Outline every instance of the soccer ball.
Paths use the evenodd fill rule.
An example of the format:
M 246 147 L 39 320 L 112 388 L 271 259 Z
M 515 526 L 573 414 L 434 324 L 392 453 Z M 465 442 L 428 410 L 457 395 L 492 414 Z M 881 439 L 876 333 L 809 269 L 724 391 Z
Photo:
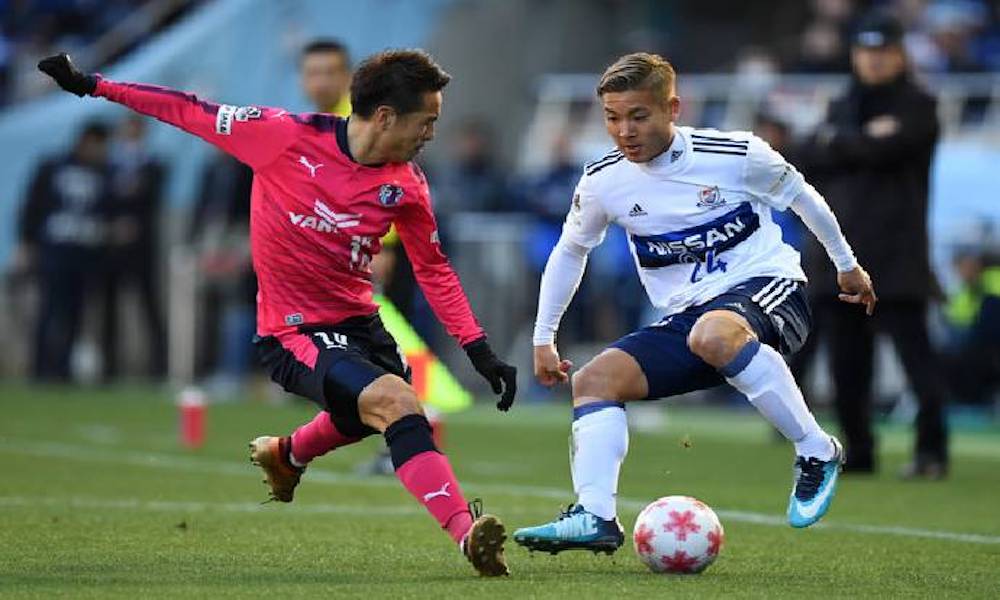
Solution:
M 723 527 L 714 511 L 701 501 L 689 496 L 668 496 L 659 499 L 645 507 L 638 516 L 633 533 L 634 549 L 640 560 L 656 573 L 700 573 L 715 561 L 722 547 L 724 539 Z

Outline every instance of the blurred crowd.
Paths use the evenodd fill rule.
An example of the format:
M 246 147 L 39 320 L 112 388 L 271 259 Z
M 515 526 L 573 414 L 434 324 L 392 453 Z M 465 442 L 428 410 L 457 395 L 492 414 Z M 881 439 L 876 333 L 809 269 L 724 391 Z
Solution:
M 916 69 L 923 73 L 953 72 L 957 73 L 978 72 L 1000 69 L 1000 3 L 981 0 L 892 0 L 888 2 L 869 3 L 889 9 L 898 17 L 905 30 L 903 43 Z M 861 12 L 858 7 L 861 3 L 850 0 L 810 0 L 810 19 L 803 28 L 794 48 L 784 54 L 781 67 L 785 71 L 809 73 L 844 73 L 849 71 L 849 37 Z
M 72 374 L 72 353 L 86 313 L 99 313 L 101 320 L 99 337 L 103 355 L 101 376 L 109 381 L 118 375 L 119 299 L 124 288 L 134 287 L 141 302 L 148 362 L 147 374 L 162 378 L 166 369 L 164 317 L 162 311 L 159 246 L 161 200 L 166 169 L 148 151 L 146 144 L 146 120 L 131 116 L 113 128 L 97 120 L 84 124 L 68 154 L 48 157 L 35 169 L 18 222 L 19 243 L 14 254 L 12 275 L 16 282 L 36 282 L 39 298 L 31 344 L 30 371 L 35 380 L 68 381 Z
M 37 96 L 50 90 L 35 74 L 37 61 L 56 52 L 85 53 L 83 64 L 94 71 L 124 54 L 147 38 L 150 34 L 174 20 L 196 3 L 192 0 L 0 0 L 0 107 Z

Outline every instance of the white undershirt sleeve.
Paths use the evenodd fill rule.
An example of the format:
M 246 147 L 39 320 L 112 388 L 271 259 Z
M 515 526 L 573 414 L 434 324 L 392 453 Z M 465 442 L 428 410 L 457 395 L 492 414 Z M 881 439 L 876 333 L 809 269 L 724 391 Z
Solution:
M 805 183 L 801 191 L 791 203 L 790 208 L 795 212 L 823 246 L 839 273 L 852 270 L 858 266 L 856 258 L 848 242 L 842 232 L 836 217 L 823 197 L 813 186 Z
M 541 279 L 537 312 L 533 337 L 533 345 L 538 346 L 554 343 L 558 326 L 582 279 L 585 269 L 589 248 L 569 240 L 564 232 L 551 252 Z

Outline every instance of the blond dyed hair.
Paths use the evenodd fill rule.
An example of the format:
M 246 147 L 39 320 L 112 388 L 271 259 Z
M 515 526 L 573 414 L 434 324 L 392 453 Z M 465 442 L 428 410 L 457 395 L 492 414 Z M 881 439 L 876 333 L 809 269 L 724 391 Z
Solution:
M 632 90 L 651 90 L 660 101 L 666 100 L 674 95 L 676 74 L 671 64 L 658 54 L 639 52 L 622 56 L 606 69 L 600 80 L 596 90 L 599 97 L 609 92 L 622 92 Z

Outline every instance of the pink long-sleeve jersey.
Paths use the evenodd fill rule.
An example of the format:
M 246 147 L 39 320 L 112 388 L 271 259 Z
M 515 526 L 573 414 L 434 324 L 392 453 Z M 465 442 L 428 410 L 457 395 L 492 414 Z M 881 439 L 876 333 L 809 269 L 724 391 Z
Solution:
M 472 312 L 458 278 L 441 249 L 426 180 L 413 162 L 366 166 L 352 160 L 346 137 L 347 121 L 324 113 L 293 114 L 281 109 L 251 106 L 241 107 L 206 102 L 193 95 L 156 86 L 100 80 L 93 93 L 201 137 L 254 169 L 250 231 L 254 270 L 258 278 L 257 334 L 281 336 L 298 330 L 300 326 L 332 325 L 350 317 L 374 314 L 379 307 L 373 301 L 370 261 L 381 248 L 380 240 L 394 223 L 413 266 L 415 277 L 441 323 L 463 345 L 484 335 Z

